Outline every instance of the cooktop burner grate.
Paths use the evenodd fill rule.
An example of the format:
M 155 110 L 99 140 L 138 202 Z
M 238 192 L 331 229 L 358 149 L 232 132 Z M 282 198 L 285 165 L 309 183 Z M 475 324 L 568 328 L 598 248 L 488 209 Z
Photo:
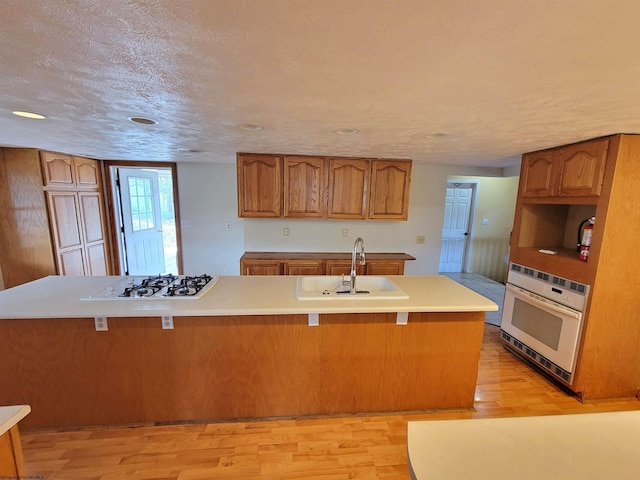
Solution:
M 196 276 L 180 276 L 169 274 L 145 277 L 126 277 L 118 278 L 117 282 L 81 300 L 129 299 L 140 299 L 199 298 L 215 284 L 219 277 L 204 274 Z

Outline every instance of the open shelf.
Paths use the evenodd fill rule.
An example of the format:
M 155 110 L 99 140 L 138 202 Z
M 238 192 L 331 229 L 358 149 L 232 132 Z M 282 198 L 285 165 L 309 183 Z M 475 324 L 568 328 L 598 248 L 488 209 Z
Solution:
M 543 203 L 538 200 L 534 202 L 524 202 L 521 206 L 521 214 L 512 246 L 511 260 L 518 263 L 540 269 L 547 272 L 586 284 L 590 284 L 591 272 L 587 262 L 579 260 L 577 248 L 578 238 L 578 229 L 582 221 L 596 215 L 596 204 Z M 548 250 L 556 252 L 555 254 L 543 253 L 539 250 Z

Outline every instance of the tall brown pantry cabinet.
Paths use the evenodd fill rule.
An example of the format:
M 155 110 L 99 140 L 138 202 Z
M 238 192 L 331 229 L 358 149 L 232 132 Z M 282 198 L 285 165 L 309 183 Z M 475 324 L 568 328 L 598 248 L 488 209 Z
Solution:
M 640 135 L 614 135 L 575 144 L 523 155 L 522 168 L 511 245 L 510 261 L 589 285 L 590 289 L 586 307 L 574 382 L 570 388 L 586 400 L 640 396 L 640 266 L 640 201 L 638 195 L 640 180 Z M 577 233 L 581 220 L 596 216 L 588 262 L 578 260 Z M 555 251 L 554 255 L 543 254 L 540 249 Z
M 99 162 L 91 159 L 29 149 L 2 148 L 0 160 L 0 232 L 2 240 L 0 259 L 4 287 L 8 288 L 49 275 L 106 275 L 110 273 L 110 268 L 101 175 Z

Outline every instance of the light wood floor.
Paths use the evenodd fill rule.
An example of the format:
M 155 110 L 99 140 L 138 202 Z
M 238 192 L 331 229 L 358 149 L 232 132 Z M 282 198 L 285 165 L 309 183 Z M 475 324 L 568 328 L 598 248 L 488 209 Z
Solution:
M 396 415 L 375 415 L 335 418 L 162 426 L 148 426 L 132 428 L 106 428 L 60 432 L 21 432 L 27 476 L 33 480 L 103 480 L 122 479 L 139 480 L 252 479 L 286 480 L 299 479 L 327 480 L 366 479 L 408 480 L 406 435 L 407 421 L 418 420 L 564 414 L 624 410 L 640 410 L 640 401 L 636 400 L 582 404 L 510 354 L 499 344 L 497 327 L 486 325 L 476 395 L 475 411 L 442 412 Z

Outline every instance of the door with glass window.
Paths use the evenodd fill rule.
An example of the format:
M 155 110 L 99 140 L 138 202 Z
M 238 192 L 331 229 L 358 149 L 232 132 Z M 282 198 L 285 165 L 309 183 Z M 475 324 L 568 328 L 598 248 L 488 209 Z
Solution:
M 118 168 L 120 196 L 122 207 L 122 215 L 127 266 L 127 274 L 132 275 L 151 275 L 164 273 L 165 267 L 162 222 L 160 205 L 159 184 L 157 172 L 137 168 L 133 169 Z

